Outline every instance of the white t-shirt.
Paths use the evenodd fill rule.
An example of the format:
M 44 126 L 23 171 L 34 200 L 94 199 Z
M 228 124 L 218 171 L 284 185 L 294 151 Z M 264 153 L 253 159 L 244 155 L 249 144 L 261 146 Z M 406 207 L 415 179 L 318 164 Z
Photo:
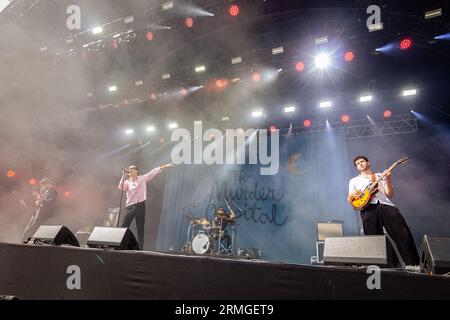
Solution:
M 351 179 L 349 183 L 349 193 L 357 190 L 362 191 L 371 183 L 371 179 L 372 178 L 360 175 Z M 379 184 L 379 192 L 371 199 L 370 203 L 375 205 L 378 201 L 381 203 L 386 205 L 395 206 L 386 196 L 383 190 L 386 190 L 386 183 L 383 179 Z M 381 173 L 376 173 L 376 177 L 379 178 L 381 175 Z

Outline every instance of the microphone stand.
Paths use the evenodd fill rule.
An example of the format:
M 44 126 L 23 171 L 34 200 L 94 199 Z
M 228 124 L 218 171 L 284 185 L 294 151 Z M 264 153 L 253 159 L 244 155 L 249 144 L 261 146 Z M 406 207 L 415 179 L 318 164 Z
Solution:
M 123 177 L 121 185 L 121 192 L 120 196 L 119 209 L 117 223 L 116 227 L 119 227 L 120 222 L 121 210 L 122 206 L 122 202 L 124 190 L 125 174 L 124 174 L 125 172 L 123 170 Z

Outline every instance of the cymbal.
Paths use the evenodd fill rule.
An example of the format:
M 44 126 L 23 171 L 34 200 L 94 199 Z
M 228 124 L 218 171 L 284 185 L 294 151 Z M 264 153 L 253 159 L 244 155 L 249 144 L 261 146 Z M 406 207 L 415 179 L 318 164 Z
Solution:
M 195 224 L 206 225 L 210 225 L 210 221 L 209 220 L 205 218 L 200 218 L 202 219 L 196 219 L 192 220 L 192 223 Z

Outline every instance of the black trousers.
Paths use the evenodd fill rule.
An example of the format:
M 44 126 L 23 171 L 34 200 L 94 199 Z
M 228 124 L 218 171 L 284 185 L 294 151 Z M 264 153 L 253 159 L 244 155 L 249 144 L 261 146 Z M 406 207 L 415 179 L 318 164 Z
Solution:
M 144 237 L 145 215 L 145 201 L 129 206 L 125 208 L 125 213 L 124 218 L 122 223 L 122 227 L 129 228 L 134 218 L 136 219 L 136 223 L 138 239 L 138 242 L 140 250 L 143 250 L 144 242 Z
M 419 258 L 412 234 L 398 208 L 391 206 L 378 203 L 369 205 L 367 208 L 361 211 L 361 216 L 365 235 L 384 235 L 383 226 L 395 243 L 403 259 L 407 265 L 419 265 Z

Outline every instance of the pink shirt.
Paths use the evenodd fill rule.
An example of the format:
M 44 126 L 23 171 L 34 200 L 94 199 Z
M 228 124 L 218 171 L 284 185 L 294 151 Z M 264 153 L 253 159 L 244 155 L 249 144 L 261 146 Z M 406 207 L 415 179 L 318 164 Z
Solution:
M 152 179 L 158 174 L 162 172 L 162 171 L 159 167 L 152 170 L 146 174 L 141 176 L 137 177 L 136 181 L 132 182 L 131 178 L 127 180 L 123 183 L 123 190 L 126 191 L 126 198 L 127 196 L 125 207 L 145 201 L 147 196 L 146 183 Z M 118 185 L 119 190 L 122 190 L 122 179 Z

